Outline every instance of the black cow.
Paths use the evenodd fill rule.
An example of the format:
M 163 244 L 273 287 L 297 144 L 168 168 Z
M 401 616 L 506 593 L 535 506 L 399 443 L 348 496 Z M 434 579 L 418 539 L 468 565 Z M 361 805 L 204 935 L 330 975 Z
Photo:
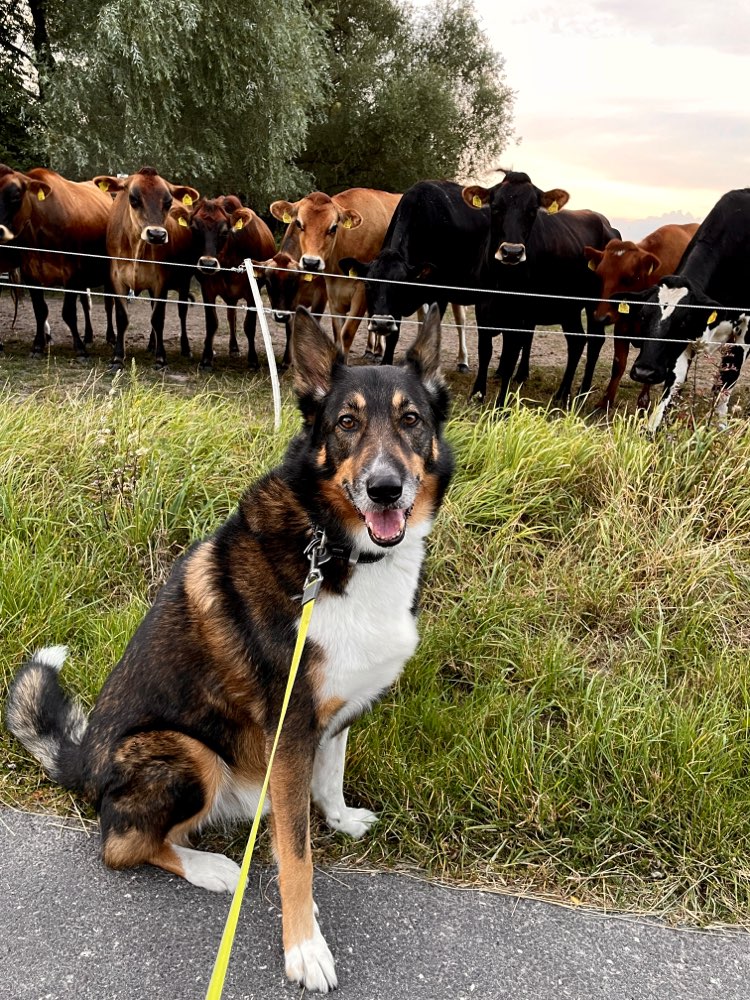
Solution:
M 583 248 L 587 245 L 603 250 L 609 240 L 620 236 L 603 215 L 589 210 L 557 212 L 570 200 L 567 192 L 558 188 L 544 193 L 532 183 L 527 173 L 506 172 L 503 180 L 490 189 L 474 185 L 463 189 L 464 202 L 483 216 L 490 209 L 490 224 L 484 244 L 485 281 L 500 291 L 523 293 L 483 299 L 477 306 L 479 366 L 472 394 L 485 398 L 487 372 L 492 352 L 492 338 L 503 329 L 503 344 L 498 371 L 501 381 L 496 405 L 503 405 L 511 378 L 521 350 L 530 349 L 534 327 L 539 324 L 561 324 L 567 336 L 568 357 L 566 369 L 554 399 L 568 401 L 577 365 L 586 344 L 587 358 L 580 393 L 588 392 L 604 338 L 604 323 L 594 319 L 595 301 L 601 292 L 598 279 L 588 267 Z M 584 341 L 581 312 L 584 308 L 587 316 L 587 335 Z M 538 297 L 541 292 L 551 298 Z
M 724 409 L 750 347 L 748 343 L 748 313 L 740 310 L 747 305 L 750 268 L 750 188 L 731 191 L 722 196 L 695 233 L 673 275 L 665 277 L 654 287 L 637 295 L 621 297 L 635 300 L 644 339 L 641 350 L 631 370 L 633 380 L 652 384 L 665 382 L 665 392 L 650 421 L 652 428 L 657 427 L 686 377 L 693 357 L 702 348 L 708 350 L 724 344 L 735 344 L 726 351 L 721 366 L 719 408 Z
M 454 286 L 470 289 L 482 288 L 483 246 L 489 226 L 489 212 L 475 212 L 462 200 L 461 187 L 452 181 L 420 181 L 405 192 L 396 208 L 387 231 L 381 251 L 368 265 L 351 258 L 344 258 L 338 263 L 342 270 L 364 277 L 392 282 L 411 282 L 417 285 L 389 284 L 370 279 L 366 283 L 367 312 L 369 316 L 368 331 L 373 335 L 387 337 L 382 364 L 392 364 L 402 317 L 415 313 L 426 303 L 437 302 L 442 317 L 448 303 L 467 305 L 476 303 L 482 294 L 474 291 L 458 292 Z M 459 370 L 468 370 L 465 352 L 459 351 Z M 460 313 L 456 317 L 460 328 Z

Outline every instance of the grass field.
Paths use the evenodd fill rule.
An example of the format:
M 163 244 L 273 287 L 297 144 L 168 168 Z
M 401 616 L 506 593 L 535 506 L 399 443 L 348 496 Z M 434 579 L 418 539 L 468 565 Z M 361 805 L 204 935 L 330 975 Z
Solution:
M 315 826 L 316 859 L 409 867 L 461 882 L 545 894 L 572 902 L 651 912 L 690 922 L 750 923 L 750 440 L 745 421 L 732 420 L 727 431 L 682 428 L 650 440 L 633 417 L 615 417 L 609 424 L 520 406 L 504 421 L 457 402 L 448 433 L 456 449 L 458 471 L 432 540 L 420 627 L 423 641 L 395 691 L 352 732 L 347 783 L 350 801 L 379 810 L 382 819 L 367 840 L 354 843 Z M 232 509 L 243 487 L 277 460 L 298 422 L 288 393 L 282 434 L 273 436 L 267 378 L 160 376 L 132 368 L 117 379 L 42 363 L 31 380 L 10 380 L 0 392 L 0 695 L 25 654 L 47 642 L 71 645 L 63 680 L 90 706 L 175 558 L 189 542 L 213 529 Z M 36 763 L 2 730 L 0 797 L 5 804 L 94 815 L 44 779 Z M 215 835 L 236 856 L 244 841 L 240 830 L 233 839 Z

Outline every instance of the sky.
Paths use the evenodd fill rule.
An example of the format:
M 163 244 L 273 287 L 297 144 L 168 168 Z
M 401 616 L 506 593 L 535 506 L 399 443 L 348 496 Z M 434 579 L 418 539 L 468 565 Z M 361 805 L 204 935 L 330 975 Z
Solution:
M 497 165 L 527 172 L 535 184 L 545 190 L 560 186 L 570 193 L 569 209 L 590 208 L 603 212 L 627 239 L 639 239 L 666 222 L 701 221 L 723 193 L 733 188 L 750 186 L 750 0 L 728 0 L 715 4 L 702 0 L 569 0 L 564 6 L 541 0 L 474 0 L 474 8 L 487 35 L 505 60 L 506 83 L 515 91 L 515 130 L 521 140 L 508 147 Z

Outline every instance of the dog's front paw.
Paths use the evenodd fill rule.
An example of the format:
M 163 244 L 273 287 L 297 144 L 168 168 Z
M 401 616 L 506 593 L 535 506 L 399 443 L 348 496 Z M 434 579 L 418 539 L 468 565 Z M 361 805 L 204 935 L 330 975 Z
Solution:
M 241 871 L 240 866 L 230 859 L 223 855 L 199 851 L 173 844 L 173 849 L 180 859 L 183 871 L 183 876 L 186 880 L 199 887 L 216 892 L 234 892 L 239 882 Z
M 378 815 L 366 809 L 344 807 L 338 811 L 328 813 L 325 818 L 327 825 L 334 830 L 345 833 L 355 839 L 361 839 L 378 819 Z
M 287 979 L 302 984 L 307 990 L 325 993 L 338 987 L 334 961 L 326 942 L 316 923 L 313 937 L 287 950 L 285 954 L 285 966 Z

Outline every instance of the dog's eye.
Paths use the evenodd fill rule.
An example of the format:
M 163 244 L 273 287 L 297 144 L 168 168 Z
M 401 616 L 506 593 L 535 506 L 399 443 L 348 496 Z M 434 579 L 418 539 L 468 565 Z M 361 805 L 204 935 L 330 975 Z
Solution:
M 402 415 L 401 422 L 402 426 L 409 427 L 414 427 L 419 423 L 421 419 L 418 413 L 410 411 Z
M 344 414 L 338 419 L 337 424 L 340 428 L 346 431 L 352 431 L 356 429 L 358 425 L 357 420 L 349 414 Z

